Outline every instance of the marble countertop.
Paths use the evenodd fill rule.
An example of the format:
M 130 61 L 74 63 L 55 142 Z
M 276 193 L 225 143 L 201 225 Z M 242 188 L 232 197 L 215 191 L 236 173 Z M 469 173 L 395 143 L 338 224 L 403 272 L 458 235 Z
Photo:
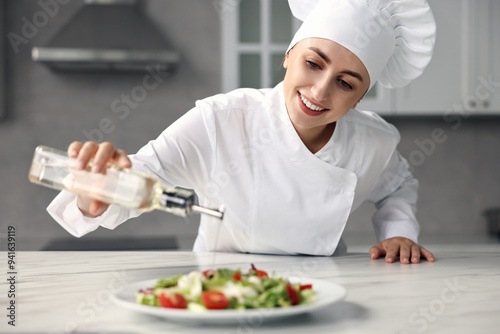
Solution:
M 500 325 L 500 244 L 430 246 L 436 257 L 436 263 L 423 262 L 417 265 L 388 264 L 381 260 L 371 260 L 365 251 L 355 251 L 339 257 L 325 257 L 279 256 L 221 253 L 161 252 L 16 252 L 15 275 L 10 275 L 7 266 L 7 253 L 3 251 L 5 279 L 0 282 L 2 312 L 0 333 L 224 333 L 385 333 L 497 333 Z M 280 320 L 242 318 L 234 325 L 202 325 L 178 323 L 140 313 L 118 306 L 110 300 L 111 293 L 119 291 L 131 283 L 195 270 L 218 267 L 247 269 L 252 262 L 259 268 L 279 274 L 316 278 L 340 284 L 348 290 L 347 297 L 342 301 L 315 312 Z M 15 327 L 8 324 L 9 305 L 13 299 L 15 303 Z M 9 297 L 10 276 L 15 276 L 15 297 Z

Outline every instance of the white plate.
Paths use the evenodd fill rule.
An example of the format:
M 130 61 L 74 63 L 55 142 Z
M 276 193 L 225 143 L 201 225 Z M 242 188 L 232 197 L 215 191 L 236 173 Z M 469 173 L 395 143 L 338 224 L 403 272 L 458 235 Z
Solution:
M 239 323 L 246 320 L 259 321 L 273 320 L 314 311 L 344 299 L 347 293 L 345 288 L 337 284 L 323 280 L 308 278 L 290 278 L 290 282 L 299 282 L 303 284 L 312 284 L 317 296 L 317 301 L 311 304 L 301 305 L 284 308 L 260 309 L 232 310 L 208 310 L 200 312 L 149 306 L 136 303 L 135 296 L 136 292 L 142 289 L 154 286 L 158 279 L 139 282 L 130 285 L 120 292 L 113 296 L 114 302 L 123 307 L 139 312 L 151 315 L 162 317 L 168 320 L 179 322 L 223 324 Z

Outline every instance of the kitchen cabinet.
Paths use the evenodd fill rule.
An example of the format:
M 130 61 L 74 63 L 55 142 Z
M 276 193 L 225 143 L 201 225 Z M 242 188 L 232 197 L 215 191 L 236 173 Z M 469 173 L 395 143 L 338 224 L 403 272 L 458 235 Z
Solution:
M 414 114 L 439 115 L 453 114 L 460 114 L 464 116 L 500 114 L 500 66 L 498 61 L 500 54 L 500 42 L 498 38 L 500 27 L 498 20 L 500 16 L 500 2 L 496 0 L 428 0 L 431 6 L 437 22 L 437 40 L 433 58 L 424 74 L 409 85 L 394 91 L 395 109 L 397 115 Z
M 470 80 L 464 76 L 468 73 L 463 69 L 466 61 L 472 52 L 467 49 L 468 40 L 472 32 L 464 34 L 464 30 L 468 29 L 470 16 L 467 12 L 467 7 L 474 7 L 472 2 L 477 3 L 483 1 L 463 0 L 428 0 L 436 20 L 437 26 L 437 39 L 433 57 L 423 74 L 407 86 L 396 89 L 386 89 L 375 85 L 375 92 L 366 95 L 358 106 L 358 109 L 375 111 L 382 115 L 434 114 L 439 114 L 451 108 L 456 102 L 460 102 L 462 94 L 462 84 Z
M 377 93 L 367 97 L 358 105 L 358 109 L 373 110 L 382 115 L 424 115 L 445 116 L 451 114 L 461 115 L 465 118 L 471 115 L 500 115 L 500 40 L 497 36 L 500 32 L 500 0 L 428 0 L 437 22 L 437 39 L 433 57 L 425 72 L 410 84 L 404 87 L 392 90 L 380 89 Z
M 467 58 L 466 39 L 462 34 L 468 16 L 464 12 L 465 1 L 445 0 L 433 1 L 429 0 L 437 25 L 437 35 L 433 58 L 422 75 L 407 86 L 397 89 L 393 91 L 395 103 L 395 114 L 439 114 L 448 109 L 461 100 L 462 88 L 462 82 L 465 78 L 464 63 Z

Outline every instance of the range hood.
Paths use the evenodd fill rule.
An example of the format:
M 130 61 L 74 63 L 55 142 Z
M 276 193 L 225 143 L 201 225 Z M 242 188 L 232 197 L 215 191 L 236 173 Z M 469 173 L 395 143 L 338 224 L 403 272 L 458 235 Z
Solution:
M 66 25 L 44 46 L 40 46 L 32 48 L 32 60 L 40 62 L 55 70 L 64 71 L 109 72 L 133 73 L 144 72 L 147 67 L 152 67 L 158 71 L 171 72 L 179 61 L 179 53 L 170 49 L 162 35 L 148 18 L 144 14 L 139 0 L 85 0 L 84 5 Z

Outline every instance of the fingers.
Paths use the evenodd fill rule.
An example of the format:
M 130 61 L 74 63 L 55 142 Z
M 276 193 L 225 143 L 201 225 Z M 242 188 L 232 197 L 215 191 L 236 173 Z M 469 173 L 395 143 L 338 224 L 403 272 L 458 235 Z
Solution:
M 399 254 L 400 254 L 400 262 L 404 264 L 415 263 L 419 263 L 420 261 L 420 250 L 421 246 L 408 239 L 406 239 L 401 242 Z
M 92 200 L 91 204 L 90 205 L 89 211 L 91 214 L 91 215 L 95 217 L 100 215 L 106 210 L 109 205 L 109 204 L 104 203 L 97 200 Z
M 98 201 L 91 198 L 81 196 L 77 196 L 77 204 L 79 208 L 83 215 L 89 217 L 93 218 L 99 216 L 106 211 L 109 206 L 109 204 Z
M 385 259 L 385 261 L 389 263 L 393 263 L 395 260 L 400 248 L 399 244 L 394 243 L 390 243 L 387 247 Z
M 414 250 L 413 245 L 414 244 L 410 244 L 410 245 L 402 243 L 400 247 L 400 262 L 404 264 L 409 264 L 410 262 L 410 256 L 412 256 Z
M 376 259 L 380 257 L 381 255 L 385 254 L 385 250 L 381 247 L 381 243 L 380 243 L 370 248 L 369 253 L 372 259 Z
M 116 164 L 121 167 L 126 168 L 130 168 L 132 164 L 125 150 L 117 149 L 109 142 L 104 142 L 100 144 L 90 141 L 83 143 L 76 141 L 69 145 L 68 150 L 68 155 L 73 158 L 77 158 L 77 168 L 84 169 L 93 158 L 92 169 L 93 172 L 101 172 L 110 164 Z
M 100 144 L 90 141 L 83 143 L 76 141 L 69 145 L 68 150 L 68 155 L 72 158 L 76 159 L 76 167 L 79 169 L 85 169 L 92 159 L 92 164 L 91 171 L 94 172 L 99 173 L 104 171 L 109 164 L 116 164 L 121 167 L 128 168 L 132 165 L 130 160 L 124 150 L 117 150 L 111 143 L 105 142 Z M 84 196 L 78 196 L 78 200 L 77 204 L 83 214 L 89 217 L 95 217 L 100 215 L 105 212 L 110 205 Z
M 114 159 L 115 154 L 116 150 L 114 146 L 111 143 L 105 142 L 100 144 L 94 153 L 96 154 L 93 159 L 92 168 L 92 172 L 97 172 L 97 173 L 101 172 L 106 165 Z M 92 149 L 90 147 L 89 151 Z M 85 144 L 84 147 L 85 149 Z
M 420 251 L 423 256 L 426 260 L 430 262 L 434 262 L 435 260 L 435 259 L 432 253 L 426 249 L 424 247 L 420 246 Z
M 80 150 L 83 145 L 82 143 L 78 141 L 73 141 L 69 146 L 67 152 L 69 157 L 73 158 L 77 158 Z
M 83 169 L 87 166 L 89 162 L 95 155 L 97 151 L 99 146 L 97 143 L 91 142 L 85 142 L 79 151 L 77 159 L 77 168 L 82 169 Z
M 415 264 L 419 263 L 421 258 L 425 258 L 426 260 L 430 262 L 434 262 L 434 257 L 432 253 L 423 247 L 417 244 L 413 243 L 411 247 L 411 263 Z
M 376 259 L 383 255 L 385 255 L 385 260 L 390 263 L 394 262 L 395 259 L 399 251 L 399 244 L 395 243 L 385 240 L 385 241 L 381 242 L 370 248 L 369 253 L 372 259 Z
M 125 168 L 130 168 L 132 165 L 131 161 L 125 151 L 120 149 L 117 149 L 115 152 L 114 157 L 115 163 L 119 166 Z
M 385 261 L 388 263 L 393 263 L 398 255 L 402 264 L 414 263 L 415 264 L 419 263 L 421 258 L 425 258 L 428 262 L 434 262 L 434 258 L 433 254 L 421 246 L 406 238 L 398 237 L 390 238 L 383 241 L 370 248 L 369 253 L 372 259 L 376 259 L 385 254 Z

